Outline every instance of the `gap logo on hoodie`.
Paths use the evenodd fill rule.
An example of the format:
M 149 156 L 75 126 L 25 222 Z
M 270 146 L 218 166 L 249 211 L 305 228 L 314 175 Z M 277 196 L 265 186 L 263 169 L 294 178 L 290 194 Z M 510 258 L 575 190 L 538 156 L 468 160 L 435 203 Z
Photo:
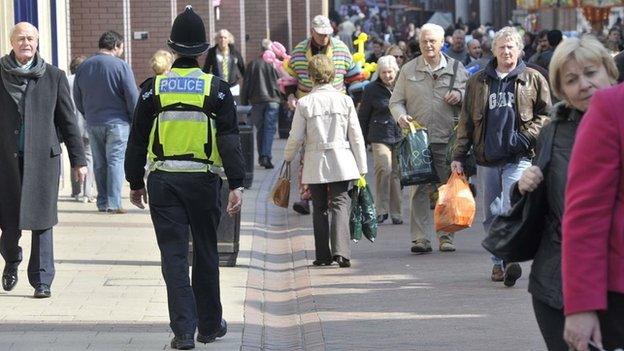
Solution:
M 529 147 L 529 140 L 518 131 L 515 90 L 517 76 L 527 68 L 521 60 L 514 70 L 505 75 L 497 73 L 495 65 L 496 60 L 494 58 L 487 66 L 485 72 L 488 77 L 489 92 L 486 116 L 485 147 L 485 156 L 488 161 L 494 163 L 503 163 L 514 162 L 519 156 L 527 151 Z
M 506 107 L 512 108 L 515 100 L 515 94 L 512 92 L 502 92 L 498 93 L 494 92 L 489 95 L 489 110 L 493 110 L 497 108 Z

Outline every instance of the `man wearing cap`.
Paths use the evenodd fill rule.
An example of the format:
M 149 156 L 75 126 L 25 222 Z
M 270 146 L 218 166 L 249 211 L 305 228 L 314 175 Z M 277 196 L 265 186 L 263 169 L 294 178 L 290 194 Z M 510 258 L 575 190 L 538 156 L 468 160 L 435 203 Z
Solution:
M 287 66 L 287 70 L 291 76 L 297 78 L 298 82 L 296 94 L 291 94 L 288 96 L 292 110 L 296 104 L 296 100 L 306 95 L 312 90 L 313 84 L 308 75 L 307 64 L 308 66 L 308 59 L 317 54 L 323 53 L 333 60 L 336 72 L 334 80 L 332 84 L 338 90 L 345 92 L 344 79 L 344 75 L 354 67 L 350 51 L 346 45 L 338 39 L 332 37 L 333 29 L 328 18 L 321 15 L 316 15 L 312 22 L 311 36 L 296 45 L 291 54 L 291 58 Z
M 227 210 L 230 215 L 239 213 L 242 203 L 243 180 L 245 174 L 234 101 L 227 82 L 200 69 L 197 58 L 208 49 L 203 20 L 188 6 L 174 21 L 168 43 L 176 58 L 169 73 L 151 78 L 143 84 L 129 138 L 125 162 L 126 178 L 130 184 L 130 201 L 137 207 L 144 208 L 143 203 L 148 203 L 160 250 L 163 276 L 166 283 L 171 327 L 175 335 L 171 342 L 172 349 L 194 349 L 194 335 L 197 328 L 197 342 L 209 343 L 226 334 L 228 326 L 223 318 L 220 299 L 218 258 L 216 233 L 221 214 L 220 193 L 222 179 L 217 173 L 224 169 L 230 189 Z M 189 246 L 189 228 L 192 234 L 194 254 L 191 285 L 187 257 Z M 146 191 L 143 179 L 146 157 L 150 168 Z
M 313 84 L 308 75 L 308 59 L 319 53 L 323 53 L 332 59 L 335 69 L 335 77 L 332 84 L 339 91 L 345 92 L 344 77 L 346 73 L 354 68 L 354 63 L 350 52 L 345 43 L 338 39 L 331 37 L 334 31 L 328 18 L 321 15 L 316 15 L 312 22 L 311 36 L 296 45 L 291 54 L 291 58 L 287 65 L 286 69 L 290 75 L 296 78 L 298 82 L 296 92 L 288 95 L 288 104 L 290 109 L 294 110 L 298 99 L 306 95 L 312 90 Z M 308 200 L 302 200 L 294 204 L 293 209 L 299 213 L 304 214 L 310 214 Z

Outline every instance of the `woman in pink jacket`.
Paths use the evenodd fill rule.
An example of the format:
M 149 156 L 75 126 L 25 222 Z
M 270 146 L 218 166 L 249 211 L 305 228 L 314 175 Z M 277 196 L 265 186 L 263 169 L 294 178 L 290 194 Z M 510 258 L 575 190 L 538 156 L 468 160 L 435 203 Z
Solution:
M 596 93 L 593 97 L 589 108 L 578 129 L 569 167 L 565 199 L 565 211 L 563 221 L 562 252 L 562 269 L 565 322 L 564 338 L 573 350 L 584 351 L 591 350 L 587 344 L 591 342 L 608 350 L 624 347 L 624 109 L 620 106 L 624 98 L 624 85 L 619 85 Z

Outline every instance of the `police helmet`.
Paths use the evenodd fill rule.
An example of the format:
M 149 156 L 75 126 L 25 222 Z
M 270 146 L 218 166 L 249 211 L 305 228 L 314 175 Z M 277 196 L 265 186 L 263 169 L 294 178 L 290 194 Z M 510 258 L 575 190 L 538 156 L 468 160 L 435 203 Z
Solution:
M 177 53 L 183 56 L 199 56 L 208 50 L 209 44 L 207 44 L 204 24 L 200 16 L 193 11 L 192 6 L 187 5 L 184 12 L 178 15 L 174 21 L 172 27 L 170 37 L 168 41 L 168 46 Z

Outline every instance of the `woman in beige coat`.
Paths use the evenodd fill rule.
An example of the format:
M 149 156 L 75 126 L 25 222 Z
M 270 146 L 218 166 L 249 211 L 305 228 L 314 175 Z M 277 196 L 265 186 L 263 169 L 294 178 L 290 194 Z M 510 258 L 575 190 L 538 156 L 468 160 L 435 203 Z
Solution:
M 337 91 L 331 84 L 335 73 L 332 61 L 324 55 L 315 55 L 308 63 L 309 76 L 315 85 L 311 93 L 299 100 L 293 119 L 291 130 L 285 149 L 285 161 L 291 163 L 302 144 L 305 149 L 302 182 L 310 186 L 313 204 L 313 223 L 315 240 L 316 258 L 314 265 L 331 265 L 334 260 L 342 267 L 350 267 L 349 224 L 350 200 L 347 190 L 351 180 L 357 179 L 367 171 L 365 144 L 352 98 Z

